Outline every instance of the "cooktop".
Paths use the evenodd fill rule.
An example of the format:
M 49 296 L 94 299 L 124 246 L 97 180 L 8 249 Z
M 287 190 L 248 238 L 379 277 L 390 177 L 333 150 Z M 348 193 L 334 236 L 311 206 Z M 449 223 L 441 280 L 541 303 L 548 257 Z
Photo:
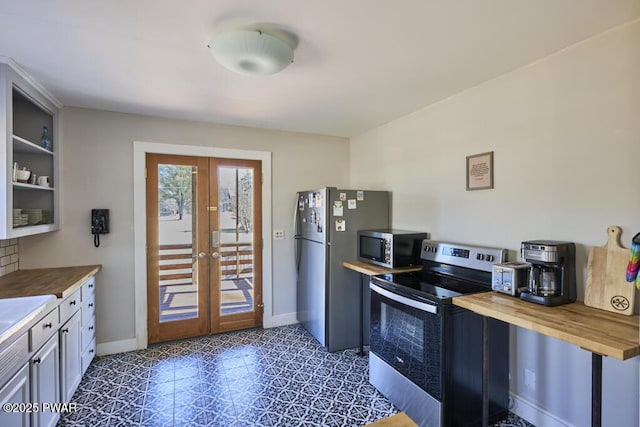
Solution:
M 430 299 L 449 300 L 454 297 L 466 294 L 490 291 L 491 287 L 490 277 L 483 277 L 480 281 L 478 277 L 472 278 L 464 278 L 449 276 L 433 272 L 421 271 L 416 272 L 388 274 L 375 276 L 371 279 L 376 283 L 380 283 L 385 284 L 393 290 L 414 295 L 423 295 Z

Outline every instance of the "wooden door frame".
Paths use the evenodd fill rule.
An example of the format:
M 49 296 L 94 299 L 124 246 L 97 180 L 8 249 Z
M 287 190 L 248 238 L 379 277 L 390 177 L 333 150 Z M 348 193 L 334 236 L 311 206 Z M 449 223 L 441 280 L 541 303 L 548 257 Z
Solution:
M 271 157 L 271 152 L 232 149 L 213 147 L 134 141 L 133 146 L 134 215 L 134 267 L 135 307 L 135 338 L 121 341 L 108 349 L 113 352 L 129 351 L 146 348 L 148 344 L 147 327 L 147 277 L 146 254 L 146 194 L 145 161 L 146 153 L 171 154 L 207 157 L 234 158 L 261 160 L 263 178 L 262 193 L 262 234 L 263 244 L 262 275 L 264 311 L 263 316 L 263 327 L 267 328 L 280 325 L 279 321 L 273 316 L 272 281 L 272 243 L 270 237 L 272 233 L 272 193 L 271 182 L 272 178 Z

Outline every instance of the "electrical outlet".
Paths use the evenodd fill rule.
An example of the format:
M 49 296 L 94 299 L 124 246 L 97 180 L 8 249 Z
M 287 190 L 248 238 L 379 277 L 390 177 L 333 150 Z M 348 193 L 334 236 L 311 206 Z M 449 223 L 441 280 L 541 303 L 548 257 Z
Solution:
M 273 236 L 274 240 L 283 240 L 284 238 L 284 230 L 274 230 L 273 232 Z
M 524 384 L 525 386 L 531 388 L 534 392 L 536 388 L 536 376 L 535 372 L 525 368 L 524 373 Z

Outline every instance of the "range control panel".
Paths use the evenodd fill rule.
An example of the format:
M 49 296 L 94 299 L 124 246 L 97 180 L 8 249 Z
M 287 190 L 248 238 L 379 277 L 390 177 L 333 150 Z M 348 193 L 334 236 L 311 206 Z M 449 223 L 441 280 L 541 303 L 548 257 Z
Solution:
M 505 249 L 475 246 L 460 244 L 434 241 L 425 239 L 422 244 L 421 259 L 485 271 L 491 272 L 493 264 L 507 262 L 507 250 Z

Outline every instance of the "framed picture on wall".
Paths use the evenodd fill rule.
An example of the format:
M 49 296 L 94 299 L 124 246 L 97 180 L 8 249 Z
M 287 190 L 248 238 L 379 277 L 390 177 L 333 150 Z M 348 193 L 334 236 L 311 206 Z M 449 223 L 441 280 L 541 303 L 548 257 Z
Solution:
M 466 157 L 466 190 L 469 191 L 475 190 L 490 189 L 494 188 L 493 179 L 493 151 L 484 153 L 472 155 Z

